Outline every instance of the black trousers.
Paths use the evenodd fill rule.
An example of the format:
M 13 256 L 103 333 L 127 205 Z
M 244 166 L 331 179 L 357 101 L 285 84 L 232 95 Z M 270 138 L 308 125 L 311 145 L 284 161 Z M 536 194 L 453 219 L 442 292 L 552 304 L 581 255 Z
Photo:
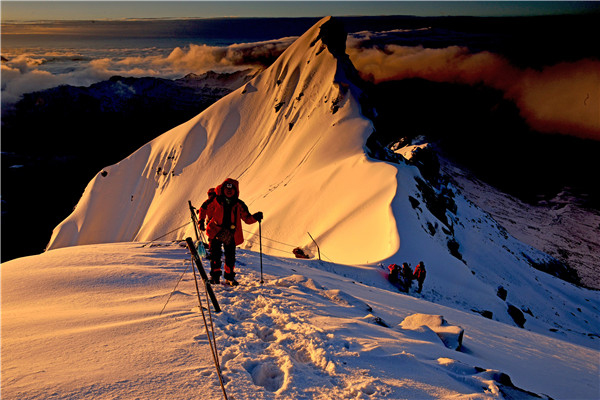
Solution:
M 235 261 L 236 261 L 235 256 L 236 245 L 233 242 L 226 244 L 221 241 L 217 239 L 209 239 L 209 244 L 211 271 L 211 275 L 216 274 L 221 275 L 221 267 L 222 263 L 221 258 L 223 253 L 221 248 L 223 248 L 225 256 L 225 273 L 229 275 L 234 273 Z

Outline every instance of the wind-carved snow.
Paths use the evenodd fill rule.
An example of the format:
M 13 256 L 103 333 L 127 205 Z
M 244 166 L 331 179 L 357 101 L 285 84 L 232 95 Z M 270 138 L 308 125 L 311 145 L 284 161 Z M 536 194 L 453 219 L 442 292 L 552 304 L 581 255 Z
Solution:
M 454 357 L 444 349 L 449 344 L 441 341 L 459 333 L 439 315 L 411 314 L 396 328 L 384 327 L 372 320 L 370 312 L 381 313 L 381 309 L 374 310 L 362 300 L 339 290 L 330 290 L 313 279 L 297 273 L 282 278 L 270 279 L 258 287 L 258 276 L 247 270 L 250 285 L 234 289 L 217 290 L 225 310 L 217 319 L 217 341 L 223 346 L 222 367 L 231 389 L 254 398 L 271 398 L 269 393 L 286 398 L 303 398 L 307 396 L 318 399 L 385 398 L 431 396 L 445 398 L 452 396 L 471 398 L 481 391 L 490 398 L 540 398 L 538 394 L 516 387 L 507 373 L 464 363 L 460 354 Z M 421 355 L 409 352 L 407 347 L 399 354 L 391 349 L 405 340 L 436 348 L 444 356 L 431 360 L 421 359 Z M 391 379 L 387 376 L 374 376 L 373 372 L 380 369 L 375 365 L 388 358 L 393 365 L 386 374 L 396 370 L 401 379 Z M 421 325 L 430 325 L 434 331 L 417 329 Z M 249 264 L 256 264 L 256 260 L 243 258 Z M 370 357 L 378 361 L 359 362 Z M 429 385 L 433 380 L 440 388 Z M 371 337 L 367 332 L 378 331 Z M 462 328 L 458 328 L 462 340 Z

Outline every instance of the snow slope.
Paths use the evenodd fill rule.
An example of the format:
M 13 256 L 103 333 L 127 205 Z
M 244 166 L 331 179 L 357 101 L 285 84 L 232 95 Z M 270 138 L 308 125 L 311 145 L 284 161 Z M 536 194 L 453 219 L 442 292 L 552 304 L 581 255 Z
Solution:
M 576 269 L 583 285 L 589 288 L 600 290 L 600 277 L 597 272 L 597 268 L 600 264 L 600 212 L 581 206 L 581 201 L 569 193 L 568 188 L 552 199 L 541 202 L 539 206 L 528 205 L 509 195 L 505 194 L 477 179 L 470 173 L 449 163 L 444 171 L 452 177 L 466 197 L 488 212 L 516 238 L 545 252 Z
M 402 294 L 384 280 L 377 280 L 379 271 L 311 260 L 289 259 L 263 256 L 264 284 L 259 285 L 260 261 L 257 252 L 238 250 L 240 287 L 214 289 L 223 311 L 212 316 L 228 399 L 448 399 L 524 399 L 550 396 L 556 399 L 594 399 L 600 394 L 597 339 L 588 347 L 569 342 L 577 334 L 567 333 L 564 339 L 531 332 L 454 309 L 454 300 L 444 298 L 437 305 L 429 301 L 436 293 L 426 282 L 422 298 Z M 150 247 L 137 243 L 101 244 L 63 248 L 2 264 L 2 399 L 142 398 L 147 399 L 223 399 L 201 317 L 187 249 L 175 243 L 162 242 Z M 426 320 L 429 315 L 441 315 L 451 325 L 465 329 L 461 350 L 448 349 L 429 328 L 402 329 L 404 319 L 411 316 L 412 323 Z M 597 312 L 600 303 L 596 297 L 588 300 Z
M 180 226 L 189 219 L 188 199 L 198 207 L 205 198 L 208 189 L 231 177 L 240 180 L 241 197 L 253 211 L 263 210 L 272 232 L 290 242 L 302 245 L 309 244 L 308 229 L 333 259 L 340 262 L 364 262 L 389 256 L 398 249 L 399 240 L 390 205 L 396 192 L 396 167 L 369 159 L 362 148 L 373 129 L 370 121 L 361 115 L 357 98 L 359 94 L 345 73 L 354 71 L 348 59 L 338 60 L 318 38 L 323 20 L 312 28 L 287 49 L 274 64 L 242 88 L 221 100 L 193 119 L 158 137 L 118 164 L 106 168 L 90 182 L 74 212 L 54 230 L 48 249 L 81 244 L 153 239 Z M 178 232 L 179 237 L 192 233 L 190 225 Z

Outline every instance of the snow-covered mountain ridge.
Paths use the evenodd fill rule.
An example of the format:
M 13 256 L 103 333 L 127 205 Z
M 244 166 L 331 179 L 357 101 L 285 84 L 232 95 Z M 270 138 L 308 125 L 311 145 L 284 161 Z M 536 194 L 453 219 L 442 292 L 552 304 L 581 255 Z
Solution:
M 322 177 L 323 185 L 334 185 L 341 195 L 352 192 L 360 183 L 367 194 L 380 192 L 382 184 L 356 178 L 360 174 L 367 175 L 367 171 L 358 171 L 357 163 L 365 163 L 374 175 L 395 175 L 395 169 L 385 164 L 368 160 L 363 153 L 364 142 L 372 130 L 370 121 L 361 116 L 356 95 L 349 95 L 349 90 L 356 91 L 348 80 L 342 77 L 344 68 L 319 39 L 319 26 L 315 26 L 285 52 L 278 61 L 244 87 L 223 99 L 195 118 L 157 138 L 117 165 L 108 167 L 91 182 L 81 201 L 87 201 L 91 191 L 118 189 L 124 197 L 105 195 L 102 204 L 80 204 L 71 216 L 55 230 L 48 248 L 99 241 L 148 240 L 180 225 L 187 217 L 187 212 L 175 198 L 198 202 L 203 200 L 207 189 L 216 185 L 229 176 L 241 181 L 242 197 L 248 205 L 266 209 L 271 223 L 291 228 L 282 217 L 291 211 L 288 205 L 311 208 L 305 218 L 312 218 L 317 226 L 311 226 L 312 233 L 320 236 L 324 245 L 329 239 L 339 244 L 347 235 L 328 218 L 315 218 L 319 210 L 330 211 L 333 206 L 324 187 L 314 184 L 301 184 L 302 179 L 311 183 L 315 171 L 334 166 L 345 175 L 327 183 Z M 387 211 L 375 221 L 365 225 L 377 225 L 373 239 L 362 244 L 377 250 L 389 253 L 386 236 L 392 231 Z M 365 218 L 355 212 L 355 201 L 339 202 L 335 206 L 338 217 Z M 114 220 L 98 216 L 109 215 L 117 210 L 124 215 L 114 218 L 130 225 L 114 231 Z M 135 188 L 116 181 L 117 171 L 127 171 L 128 178 L 136 180 Z M 302 227 L 297 234 L 287 235 L 287 241 L 309 241 Z M 340 253 L 331 257 L 351 259 L 354 255 Z M 131 207 L 124 208 L 123 197 L 131 201 Z M 394 188 L 390 185 L 385 191 L 391 196 Z M 295 222 L 298 227 L 307 224 Z M 350 243 L 359 244 L 355 238 Z M 88 220 L 97 217 L 97 222 Z
M 232 73 L 218 73 L 210 71 L 203 74 L 190 74 L 182 78 L 173 80 L 150 77 L 139 78 L 116 76 L 88 87 L 64 85 L 54 88 L 26 94 L 23 99 L 11 107 L 2 105 L 2 159 L 4 194 L 2 198 L 2 229 L 13 234 L 3 236 L 2 261 L 38 253 L 45 248 L 54 227 L 71 212 L 87 183 L 98 172 L 98 167 L 118 162 L 145 143 L 175 126 L 190 119 L 225 95 L 240 87 L 254 75 L 257 71 L 248 69 Z M 54 191 L 53 196 L 45 196 L 43 219 L 28 212 L 38 204 L 38 192 Z M 54 177 L 68 174 L 69 180 L 41 182 L 37 177 L 51 173 Z M 28 242 L 19 239 L 26 235 L 27 226 L 36 223 L 37 235 Z M 99 139 L 92 142 L 82 139 L 82 135 Z M 22 185 L 24 181 L 36 181 L 37 185 Z M 23 220 L 24 215 L 29 215 L 30 221 Z M 47 134 L 57 129 L 58 134 Z
M 551 331 L 582 343 L 593 344 L 600 324 L 592 294 L 532 268 L 532 264 L 552 263 L 551 257 L 515 239 L 488 214 L 474 205 L 443 177 L 431 176 L 392 154 L 387 162 L 367 156 L 384 150 L 365 144 L 373 131 L 372 122 L 363 116 L 369 112 L 361 108 L 361 93 L 354 69 L 343 51 L 344 34 L 334 20 L 327 18 L 318 23 L 287 49 L 275 63 L 243 87 L 219 101 L 198 116 L 156 138 L 119 163 L 105 168 L 90 182 L 74 212 L 54 230 L 48 249 L 84 244 L 125 241 L 149 241 L 172 231 L 172 239 L 192 236 L 187 200 L 198 206 L 204 200 L 206 191 L 231 176 L 241 182 L 241 197 L 253 211 L 264 211 L 263 236 L 311 250 L 312 242 L 307 231 L 315 238 L 324 254 L 334 262 L 372 270 L 378 264 L 425 261 L 428 268 L 429 301 L 440 302 L 447 298 L 459 309 L 488 316 L 497 321 L 544 333 Z M 249 226 L 244 248 L 258 251 L 257 226 Z M 384 276 L 375 274 L 362 283 L 376 286 L 386 282 Z M 502 286 L 509 292 L 506 300 L 496 296 L 498 286 Z M 267 246 L 264 251 L 275 253 Z

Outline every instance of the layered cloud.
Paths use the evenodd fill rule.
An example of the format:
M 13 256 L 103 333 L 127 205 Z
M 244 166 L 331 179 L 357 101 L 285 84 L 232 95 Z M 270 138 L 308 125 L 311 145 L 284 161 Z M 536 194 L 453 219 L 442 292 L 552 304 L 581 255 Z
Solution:
M 273 41 L 269 41 L 246 44 L 235 44 L 225 47 L 192 44 L 185 48 L 178 47 L 166 56 L 147 56 L 127 57 L 115 63 L 109 59 L 103 59 L 96 61 L 96 65 L 102 65 L 106 68 L 111 65 L 120 69 L 134 71 L 136 75 L 147 69 L 146 76 L 166 75 L 181 76 L 191 72 L 198 73 L 210 70 L 224 70 L 239 69 L 243 67 L 261 66 L 270 65 L 296 38 L 290 37 Z
M 235 44 L 224 47 L 192 44 L 184 48 L 178 47 L 168 53 L 155 49 L 139 50 L 116 49 L 97 52 L 92 57 L 78 53 L 53 51 L 46 53 L 29 53 L 16 55 L 11 57 L 9 53 L 2 63 L 2 102 L 3 106 L 16 102 L 23 94 L 50 88 L 65 84 L 76 86 L 88 86 L 116 75 L 139 77 L 158 77 L 170 79 L 180 78 L 189 73 L 202 73 L 212 70 L 224 72 L 252 67 L 261 67 L 272 63 L 296 38 L 289 37 L 276 40 L 245 44 Z
M 451 46 L 443 48 L 427 48 L 419 46 L 401 46 L 396 44 L 374 45 L 371 39 L 397 35 L 406 31 L 362 32 L 349 36 L 347 51 L 353 63 L 365 79 L 375 82 L 419 78 L 437 82 L 447 82 L 474 85 L 482 84 L 499 90 L 519 107 L 521 114 L 532 128 L 544 132 L 557 132 L 600 140 L 600 60 L 584 60 L 547 66 L 540 70 L 517 68 L 502 56 L 489 52 L 472 52 L 465 46 Z M 148 76 L 175 79 L 192 72 L 197 74 L 212 70 L 226 72 L 251 67 L 264 67 L 269 65 L 297 38 L 290 37 L 277 40 L 226 46 L 192 45 L 167 51 L 154 48 L 140 50 L 109 49 L 98 51 L 32 53 L 6 57 L 2 64 L 2 107 L 17 101 L 22 94 L 66 84 L 77 86 L 87 86 L 115 75 L 139 77 Z
M 18 101 L 23 94 L 47 89 L 66 84 L 76 86 L 88 86 L 94 83 L 110 78 L 111 71 L 98 69 L 91 65 L 87 65 L 82 68 L 77 68 L 67 69 L 63 72 L 58 73 L 51 68 L 47 69 L 43 68 L 44 64 L 48 63 L 48 58 L 35 55 L 23 54 L 2 63 L 1 69 L 2 101 L 3 108 Z
M 517 68 L 509 63 L 504 57 L 488 52 L 471 53 L 466 47 L 453 46 L 437 49 L 391 45 L 380 47 L 363 48 L 351 45 L 347 48 L 351 59 L 364 78 L 376 83 L 385 81 L 420 78 L 436 82 L 447 82 L 473 85 L 482 84 L 500 90 L 519 107 L 521 114 L 532 128 L 544 132 L 556 132 L 600 140 L 600 60 L 582 60 L 575 62 L 561 63 L 538 70 Z

